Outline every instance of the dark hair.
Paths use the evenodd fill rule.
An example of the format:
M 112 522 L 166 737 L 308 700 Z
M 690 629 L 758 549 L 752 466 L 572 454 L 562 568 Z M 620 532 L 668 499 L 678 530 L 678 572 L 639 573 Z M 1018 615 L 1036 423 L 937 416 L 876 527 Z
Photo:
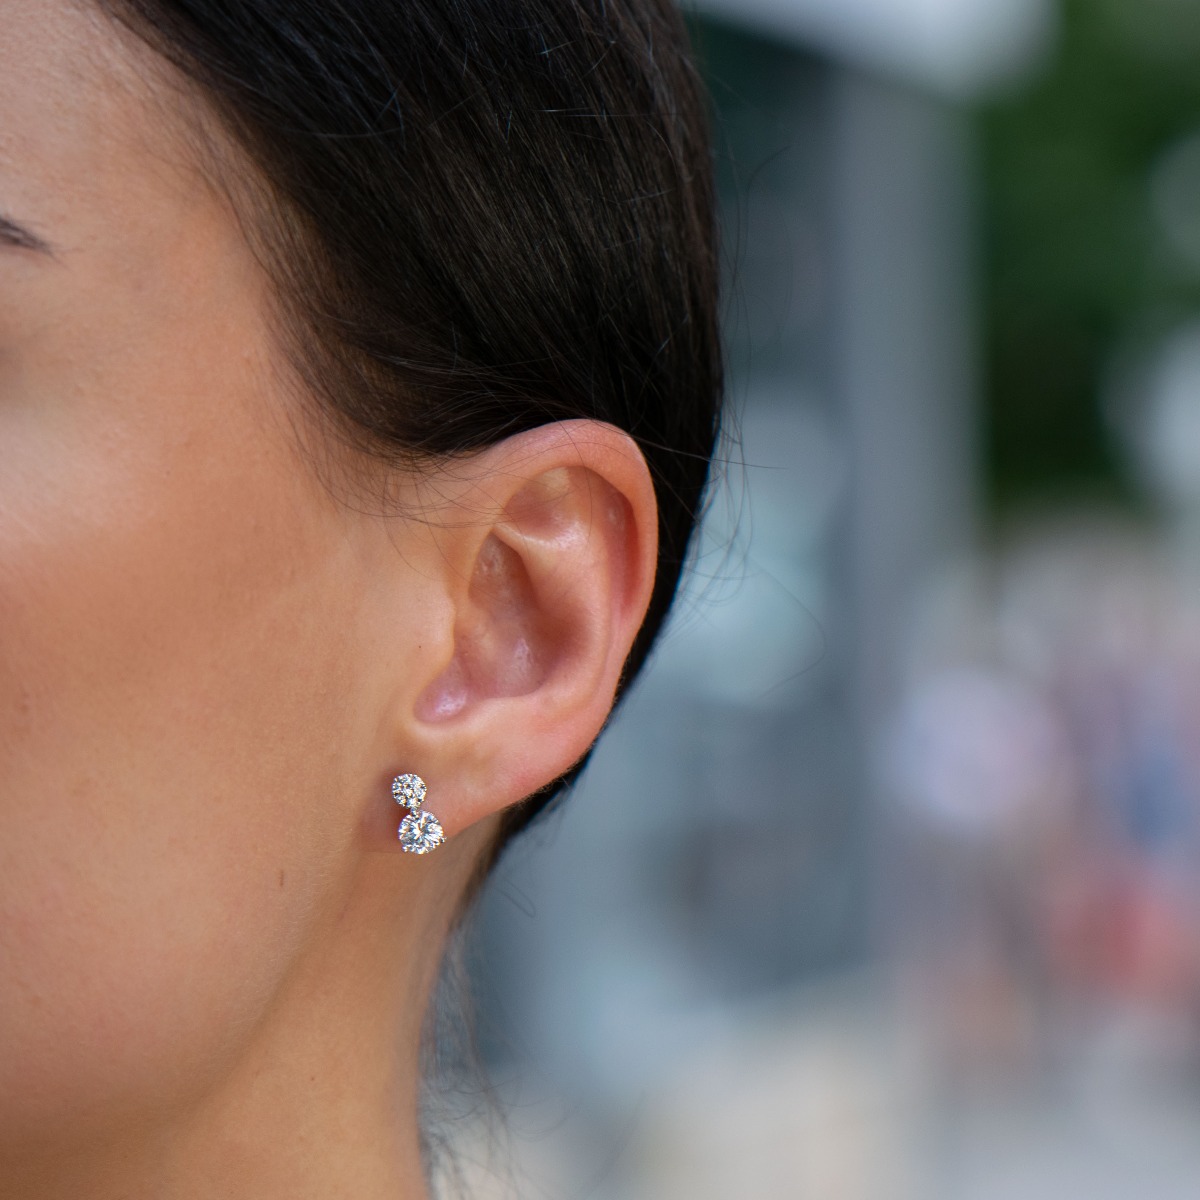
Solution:
M 585 416 L 609 422 L 634 436 L 651 467 L 659 508 L 660 561 L 649 613 L 628 660 L 623 689 L 642 665 L 671 604 L 704 492 L 717 429 L 722 372 L 717 320 L 717 254 L 705 94 L 689 55 L 684 23 L 669 0 L 97 0 L 196 84 L 259 177 L 261 225 L 290 350 L 310 392 L 374 453 L 397 459 L 454 456 L 549 422 Z M 492 859 L 578 772 L 579 767 L 505 815 Z

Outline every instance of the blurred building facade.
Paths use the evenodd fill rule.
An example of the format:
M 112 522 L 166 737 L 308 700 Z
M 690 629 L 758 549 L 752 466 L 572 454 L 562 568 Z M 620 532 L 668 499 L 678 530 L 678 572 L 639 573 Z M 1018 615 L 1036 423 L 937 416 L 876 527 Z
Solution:
M 1179 573 L 1126 522 L 1051 522 L 1009 552 L 994 550 L 997 442 L 1011 434 L 995 408 L 998 309 L 994 172 L 1006 117 L 979 119 L 988 96 L 1020 96 L 1061 54 L 1062 12 L 1045 0 L 704 0 L 690 18 L 715 102 L 729 288 L 730 434 L 691 579 L 650 669 L 612 723 L 575 794 L 498 869 L 479 915 L 475 959 L 484 1046 L 516 1112 L 521 1165 L 492 1177 L 496 1194 L 601 1197 L 766 1200 L 1031 1200 L 1082 1190 L 1115 1197 L 1165 1156 L 1149 1198 L 1191 1194 L 1200 1157 L 1180 1149 L 1191 1100 L 1145 1079 L 1146 1058 L 1190 1046 L 1194 904 L 1187 847 L 1197 840 L 1200 774 L 1178 750 L 1192 729 L 1191 671 L 1168 670 L 1193 617 Z M 1195 377 L 1184 329 L 1160 357 L 1121 356 L 1112 407 L 1132 458 L 1187 498 L 1200 452 L 1184 453 Z M 1066 1069 L 1064 1051 L 1113 996 L 1165 987 L 1174 999 L 1148 1037 L 1121 1017 Z M 1189 230 L 1186 143 L 1158 173 L 1159 208 Z M 1104 1128 L 1165 1112 L 1167 1133 L 1124 1140 L 1115 1160 L 1087 1149 Z M 1124 1079 L 1098 1124 L 1078 1111 L 1096 1070 Z M 1172 637 L 1143 637 L 1141 654 L 1103 654 L 1169 613 Z M 561 1097 L 574 1119 L 539 1124 L 543 1095 Z M 1113 852 L 1141 837 L 1155 848 L 1142 857 Z M 1178 519 L 1176 542 L 1200 528 Z

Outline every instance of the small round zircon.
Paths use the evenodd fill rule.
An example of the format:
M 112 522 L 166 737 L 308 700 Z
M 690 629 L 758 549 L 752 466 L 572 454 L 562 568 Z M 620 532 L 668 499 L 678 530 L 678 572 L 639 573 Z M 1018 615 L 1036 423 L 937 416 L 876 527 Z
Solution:
M 415 810 L 423 804 L 427 791 L 426 784 L 420 776 L 413 774 L 401 774 L 394 779 L 392 785 L 392 794 L 397 803 L 411 810 Z

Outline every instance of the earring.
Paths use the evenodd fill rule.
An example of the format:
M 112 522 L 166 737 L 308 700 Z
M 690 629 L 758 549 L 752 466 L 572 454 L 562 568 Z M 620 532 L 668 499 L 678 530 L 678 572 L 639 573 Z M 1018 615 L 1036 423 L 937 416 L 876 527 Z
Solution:
M 394 778 L 392 785 L 392 794 L 397 803 L 409 810 L 399 826 L 398 835 L 403 851 L 419 854 L 425 854 L 437 848 L 445 839 L 444 831 L 434 815 L 421 809 L 428 790 L 424 781 L 416 774 L 402 774 Z

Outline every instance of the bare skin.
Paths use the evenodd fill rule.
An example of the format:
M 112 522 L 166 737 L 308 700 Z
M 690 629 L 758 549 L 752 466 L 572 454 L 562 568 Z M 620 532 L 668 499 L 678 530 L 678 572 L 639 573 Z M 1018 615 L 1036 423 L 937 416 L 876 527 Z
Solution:
M 101 16 L 71 0 L 6 0 L 0 50 L 0 1044 L 0 1197 L 114 1200 L 119 1197 L 418 1198 L 426 1195 L 417 1148 L 417 1064 L 421 1025 L 455 903 L 503 808 L 549 781 L 581 755 L 602 726 L 654 580 L 654 493 L 634 443 L 608 426 L 578 421 L 525 433 L 452 468 L 386 480 L 398 509 L 379 516 L 325 486 L 295 432 L 302 422 L 269 331 L 270 290 L 224 199 L 203 181 L 161 105 L 152 103 L 138 56 Z M 449 842 L 426 858 L 399 854 L 389 780 L 400 771 L 420 772 Z

